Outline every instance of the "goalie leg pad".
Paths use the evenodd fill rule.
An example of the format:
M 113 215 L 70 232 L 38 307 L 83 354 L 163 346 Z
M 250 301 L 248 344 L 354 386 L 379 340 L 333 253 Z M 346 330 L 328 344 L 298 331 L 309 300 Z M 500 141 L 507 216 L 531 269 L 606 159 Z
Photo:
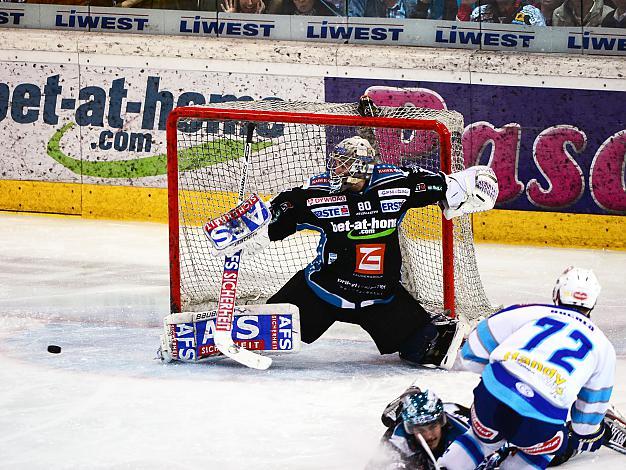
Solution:
M 407 339 L 402 345 L 399 350 L 399 354 L 400 358 L 411 363 L 418 364 L 423 364 L 425 357 L 432 347 L 438 335 L 437 327 L 431 323 L 427 323 Z
M 232 332 L 233 342 L 250 350 L 256 350 L 268 353 L 291 353 L 299 351 L 301 346 L 300 335 L 299 309 L 291 304 L 269 304 L 267 305 L 248 305 L 235 307 Z M 159 356 L 165 361 L 201 362 L 223 356 L 215 345 L 214 339 L 217 310 L 202 312 L 187 312 L 171 314 L 164 318 L 164 331 L 161 337 L 161 347 Z
M 474 166 L 462 171 L 454 173 L 450 175 L 445 175 L 447 185 L 446 198 L 442 202 L 444 216 L 448 219 L 465 214 L 490 210 L 494 207 L 499 193 L 497 177 L 492 169 L 486 166 Z

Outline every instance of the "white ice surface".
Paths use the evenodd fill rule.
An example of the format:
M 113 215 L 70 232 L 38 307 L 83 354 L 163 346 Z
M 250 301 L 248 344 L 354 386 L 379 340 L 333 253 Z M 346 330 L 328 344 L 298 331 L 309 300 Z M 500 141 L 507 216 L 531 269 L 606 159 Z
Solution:
M 372 454 L 384 429 L 379 419 L 383 407 L 417 377 L 423 386 L 433 388 L 442 398 L 468 404 L 477 378 L 474 374 L 410 368 L 392 355 L 380 357 L 365 333 L 351 325 L 337 325 L 298 355 L 277 357 L 269 371 L 251 371 L 227 360 L 201 365 L 162 364 L 153 359 L 158 343 L 160 319 L 168 312 L 167 229 L 165 225 L 82 220 L 78 218 L 0 214 L 0 469 L 151 469 L 361 469 Z M 478 262 L 487 292 L 494 303 L 549 302 L 553 281 L 566 265 L 574 264 L 594 269 L 604 289 L 593 317 L 614 343 L 619 355 L 613 404 L 626 411 L 626 304 L 623 293 L 626 282 L 626 252 L 489 245 L 479 245 Z M 600 466 L 605 470 L 625 468 L 626 457 L 604 448 L 567 464 L 564 468 L 582 469 Z M 45 352 L 50 343 L 63 347 L 61 355 Z

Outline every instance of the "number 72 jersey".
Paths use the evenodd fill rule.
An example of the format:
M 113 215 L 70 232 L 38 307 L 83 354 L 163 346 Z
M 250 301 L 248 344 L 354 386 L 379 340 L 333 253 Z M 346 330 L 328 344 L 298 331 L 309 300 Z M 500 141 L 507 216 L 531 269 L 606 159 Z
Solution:
M 482 370 L 483 382 L 487 389 L 522 415 L 550 422 L 564 421 L 572 404 L 571 417 L 574 430 L 580 434 L 588 434 L 595 431 L 607 408 L 614 381 L 615 353 L 613 346 L 599 328 L 588 318 L 572 309 L 550 305 L 516 305 L 501 311 L 482 321 L 471 333 L 461 352 L 461 359 L 466 368 L 477 371 Z

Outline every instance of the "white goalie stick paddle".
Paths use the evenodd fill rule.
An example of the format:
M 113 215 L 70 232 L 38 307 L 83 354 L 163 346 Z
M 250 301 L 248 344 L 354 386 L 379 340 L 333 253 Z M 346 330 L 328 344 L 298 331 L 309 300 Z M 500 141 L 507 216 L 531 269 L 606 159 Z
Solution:
M 224 266 L 217 309 L 216 328 L 214 336 L 215 345 L 224 355 L 250 368 L 264 370 L 270 367 L 273 359 L 250 351 L 234 343 L 232 336 L 232 328 L 239 268 L 242 252 L 240 251 L 233 255 L 225 257 Z M 252 146 L 252 138 L 255 126 L 253 123 L 247 123 L 247 128 L 244 157 L 244 165 L 239 187 L 238 199 L 239 203 L 244 199 L 244 195 Z

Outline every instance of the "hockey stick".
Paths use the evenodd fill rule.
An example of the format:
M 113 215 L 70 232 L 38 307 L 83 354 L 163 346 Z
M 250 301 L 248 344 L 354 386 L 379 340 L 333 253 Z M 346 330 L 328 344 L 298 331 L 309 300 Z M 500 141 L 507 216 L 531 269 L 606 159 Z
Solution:
M 441 467 L 438 465 L 437 461 L 427 443 L 421 433 L 418 433 L 417 436 L 420 443 L 434 466 L 435 470 L 440 470 Z
M 217 348 L 226 356 L 250 368 L 264 370 L 270 367 L 273 359 L 250 351 L 234 343 L 232 336 L 232 328 L 239 268 L 242 254 L 241 250 L 231 256 L 225 257 L 221 286 L 217 309 L 216 326 L 214 341 Z M 252 147 L 252 138 L 255 127 L 253 123 L 247 123 L 247 131 L 244 156 L 245 160 L 239 187 L 238 202 L 243 201 Z

